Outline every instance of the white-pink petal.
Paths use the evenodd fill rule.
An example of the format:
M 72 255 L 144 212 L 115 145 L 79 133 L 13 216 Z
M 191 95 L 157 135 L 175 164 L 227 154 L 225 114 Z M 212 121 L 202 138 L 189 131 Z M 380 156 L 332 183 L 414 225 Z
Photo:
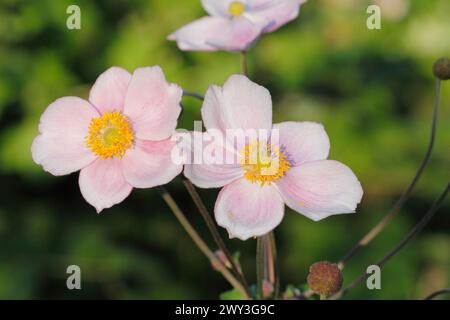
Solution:
M 169 139 L 161 141 L 137 141 L 135 147 L 127 151 L 123 159 L 123 170 L 124 176 L 127 182 L 134 187 L 139 188 L 149 188 L 168 183 L 182 172 L 182 163 L 177 163 L 172 160 L 172 153 L 177 154 L 178 150 L 175 142 Z
M 360 183 L 352 170 L 340 162 L 331 160 L 321 160 L 319 161 L 309 162 L 293 168 L 287 171 L 286 176 L 275 182 L 282 195 L 284 200 L 289 207 L 315 221 L 318 221 L 331 215 L 347 213 L 353 213 L 360 202 L 363 194 L 363 191 Z
M 63 97 L 50 104 L 42 115 L 40 120 L 39 129 L 40 133 L 33 142 L 31 149 L 33 159 L 37 164 L 42 165 L 44 170 L 58 176 L 68 174 L 77 171 L 86 166 L 95 160 L 95 156 L 86 145 L 85 138 L 88 134 L 88 130 L 91 119 L 100 116 L 95 109 L 90 103 L 77 97 Z
M 87 202 L 96 208 L 97 213 L 99 213 L 103 210 L 121 202 L 129 195 L 132 190 L 132 186 L 127 183 L 123 175 L 121 160 L 116 158 L 109 158 L 107 159 L 98 159 L 93 163 L 80 171 L 79 180 L 80 191 Z
M 269 23 L 267 19 L 258 17 L 249 19 L 245 15 L 233 18 L 218 16 L 205 16 L 186 25 L 169 35 L 168 39 L 177 41 L 178 46 L 181 50 L 188 51 L 214 51 L 218 50 L 235 51 L 244 51 L 251 47 Z
M 285 24 L 293 20 L 298 17 L 300 9 L 300 5 L 306 2 L 306 0 L 258 0 L 254 1 L 250 1 L 252 10 L 251 9 L 250 15 L 256 18 L 269 20 L 270 22 L 263 32 L 272 32 L 279 28 Z
M 222 164 L 224 165 L 214 164 L 187 164 L 184 169 L 184 173 L 185 177 L 192 181 L 192 183 L 198 187 L 203 188 L 218 188 L 230 183 L 242 177 L 243 173 L 242 169 L 234 165 L 230 165 Z
M 125 69 L 118 67 L 111 67 L 99 76 L 91 89 L 89 97 L 89 101 L 102 113 L 106 112 L 121 111 L 123 110 L 127 89 L 131 79 L 131 74 Z
M 178 85 L 174 84 L 168 83 L 160 66 L 137 68 L 133 74 L 129 85 L 125 100 L 124 112 L 132 121 L 136 137 L 145 140 L 151 140 L 155 141 L 168 139 L 173 133 L 176 127 L 178 117 L 181 111 L 180 105 L 182 94 L 182 90 Z
M 216 47 L 207 42 L 212 39 L 222 38 L 223 36 L 224 30 L 228 29 L 230 25 L 229 19 L 222 17 L 215 17 L 205 16 L 182 27 L 169 36 L 168 39 L 173 41 L 177 41 L 177 44 L 180 49 L 186 51 L 215 51 L 219 49 Z
M 201 0 L 202 5 L 205 10 L 209 15 L 214 16 L 220 16 L 225 17 L 229 16 L 228 12 L 228 8 L 229 4 L 234 0 Z
M 224 137 L 219 131 L 218 140 L 209 132 L 189 132 L 184 135 L 182 146 L 185 156 L 184 175 L 195 185 L 202 188 L 216 188 L 221 187 L 243 176 L 243 170 L 239 163 L 239 154 L 232 148 L 225 148 L 223 142 Z
M 207 129 L 218 129 L 224 132 L 228 129 L 265 129 L 268 133 L 272 126 L 272 106 L 271 95 L 267 89 L 251 81 L 246 77 L 242 75 L 232 75 L 226 82 L 222 88 L 215 86 L 211 86 L 206 93 L 204 102 L 201 111 L 204 124 Z
M 279 144 L 281 148 L 285 153 L 293 166 L 298 166 L 306 162 L 326 159 L 328 157 L 330 146 L 329 138 L 322 124 L 311 122 L 284 122 L 273 125 L 273 130 L 278 130 Z
M 258 183 L 253 183 L 245 179 L 240 179 L 222 188 L 220 192 L 215 205 L 215 217 L 218 224 L 227 229 L 230 238 L 238 238 L 242 240 L 266 234 L 275 228 L 282 220 L 284 213 L 284 203 L 277 189 L 272 185 L 268 185 L 262 186 Z
M 269 21 L 263 18 L 257 17 L 253 18 L 249 16 L 244 15 L 239 17 L 228 19 L 228 23 L 218 36 L 210 37 L 206 39 L 206 43 L 218 49 L 234 52 L 240 52 L 248 50 L 254 44 L 261 34 L 264 29 L 269 25 Z

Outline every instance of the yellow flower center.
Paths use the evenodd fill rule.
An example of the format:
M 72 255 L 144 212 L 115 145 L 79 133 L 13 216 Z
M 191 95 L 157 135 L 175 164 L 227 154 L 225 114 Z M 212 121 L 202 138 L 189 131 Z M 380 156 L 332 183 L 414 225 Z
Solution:
M 240 163 L 243 167 L 245 172 L 243 177 L 252 182 L 260 182 L 261 186 L 265 184 L 271 184 L 272 181 L 275 181 L 283 177 L 290 168 L 291 164 L 286 154 L 278 147 L 273 147 L 256 142 L 246 145 L 241 151 L 241 161 Z
M 89 128 L 89 136 L 86 137 L 86 145 L 91 149 L 93 153 L 103 158 L 117 157 L 120 158 L 124 155 L 125 151 L 132 146 L 134 139 L 134 135 L 131 124 L 128 117 L 116 111 L 112 112 L 106 112 L 100 117 L 92 119 Z
M 239 1 L 232 1 L 229 5 L 228 9 L 228 13 L 232 16 L 236 17 L 241 15 L 245 10 L 245 4 Z

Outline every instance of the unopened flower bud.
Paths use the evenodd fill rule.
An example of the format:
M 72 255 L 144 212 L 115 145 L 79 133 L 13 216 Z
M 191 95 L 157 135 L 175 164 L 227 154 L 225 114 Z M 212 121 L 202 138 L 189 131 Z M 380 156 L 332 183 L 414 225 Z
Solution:
M 434 63 L 433 68 L 433 72 L 436 77 L 442 80 L 446 80 L 450 79 L 450 59 L 444 57 L 439 59 Z
M 225 265 L 225 267 L 230 268 L 232 267 L 231 264 L 222 250 L 216 250 L 214 253 L 214 254 L 223 265 Z M 212 259 L 211 264 L 214 270 L 219 271 L 220 267 L 216 261 Z
M 310 289 L 314 292 L 324 297 L 328 297 L 339 291 L 342 285 L 343 281 L 343 277 L 341 272 L 337 265 L 330 263 L 326 261 L 321 261 L 315 263 L 311 265 L 307 279 Z

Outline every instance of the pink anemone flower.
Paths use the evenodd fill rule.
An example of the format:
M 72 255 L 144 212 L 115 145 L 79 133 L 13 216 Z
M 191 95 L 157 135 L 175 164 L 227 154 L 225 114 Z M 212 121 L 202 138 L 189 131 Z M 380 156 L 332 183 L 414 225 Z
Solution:
M 179 29 L 169 36 L 168 39 L 176 41 L 181 50 L 208 51 L 224 50 L 229 51 L 244 51 L 248 49 L 262 33 L 272 32 L 297 17 L 299 13 L 299 7 L 307 0 L 202 0 L 202 5 L 209 15 L 192 22 Z
M 242 240 L 263 235 L 274 229 L 282 220 L 284 213 L 284 204 L 294 210 L 315 221 L 337 214 L 354 212 L 363 195 L 361 184 L 350 168 L 337 161 L 327 159 L 330 147 L 329 139 L 322 125 L 314 122 L 284 122 L 272 125 L 272 101 L 268 90 L 254 83 L 244 76 L 232 75 L 222 87 L 212 86 L 207 91 L 201 111 L 206 132 L 197 134 L 211 136 L 212 131 L 221 131 L 226 138 L 221 141 L 208 138 L 209 143 L 204 149 L 212 150 L 231 149 L 234 154 L 241 155 L 234 163 L 214 161 L 193 164 L 185 164 L 184 175 L 200 188 L 215 188 L 222 187 L 215 204 L 214 212 L 217 223 L 228 230 L 230 238 L 236 237 Z M 229 138 L 229 133 L 238 130 L 264 130 L 271 136 L 277 135 L 278 139 L 266 139 L 250 140 L 246 138 L 240 145 Z M 249 151 L 260 149 L 255 161 L 249 161 Z M 278 163 L 273 170 L 267 170 L 271 161 Z M 210 144 L 217 144 L 213 149 Z M 261 157 L 260 150 L 265 150 Z
M 65 175 L 80 170 L 79 185 L 82 195 L 88 203 L 95 207 L 98 213 L 103 210 L 121 202 L 128 196 L 133 188 L 148 188 L 167 183 L 182 171 L 182 165 L 171 162 L 171 152 L 175 145 L 172 138 L 181 109 L 180 104 L 183 90 L 178 86 L 167 82 L 160 67 L 146 67 L 136 69 L 132 75 L 127 71 L 118 67 L 112 67 L 99 76 L 89 94 L 89 101 L 76 97 L 62 97 L 50 104 L 40 118 L 39 135 L 34 139 L 31 149 L 33 160 L 46 171 L 56 176 Z

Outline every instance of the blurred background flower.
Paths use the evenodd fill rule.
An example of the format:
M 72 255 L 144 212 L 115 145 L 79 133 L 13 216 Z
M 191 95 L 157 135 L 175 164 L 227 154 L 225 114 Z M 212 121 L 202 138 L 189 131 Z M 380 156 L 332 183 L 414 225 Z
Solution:
M 242 0 L 238 1 L 224 0 L 202 0 L 201 3 L 205 10 L 209 15 L 188 23 L 167 37 L 170 40 L 175 40 L 180 50 L 191 51 L 211 51 L 222 50 L 236 52 L 241 52 L 246 51 L 253 45 L 262 34 L 272 32 L 298 17 L 300 6 L 306 0 Z
M 76 1 L 81 8 L 82 30 L 68 30 L 66 9 L 73 1 L 3 0 L 0 5 L 0 174 L 1 178 L 0 217 L 0 298 L 215 298 L 229 286 L 197 250 L 154 190 L 136 190 L 126 202 L 99 215 L 84 201 L 78 191 L 77 175 L 59 178 L 44 173 L 31 159 L 30 149 L 40 115 L 50 102 L 61 96 L 72 95 L 87 98 L 90 86 L 99 74 L 110 66 L 118 65 L 130 70 L 147 65 L 161 65 L 168 79 L 190 90 L 204 93 L 209 83 L 221 84 L 233 73 L 239 72 L 239 56 L 228 53 L 184 53 L 165 38 L 184 21 L 191 21 L 205 14 L 198 0 Z M 274 122 L 310 120 L 323 123 L 333 142 L 330 157 L 349 164 L 364 186 L 365 196 L 356 215 L 331 217 L 319 223 L 295 214 L 288 214 L 277 230 L 282 283 L 300 285 L 306 282 L 309 265 L 318 260 L 336 261 L 384 214 L 406 186 L 417 168 L 426 147 L 430 127 L 433 96 L 432 64 L 437 58 L 450 53 L 450 2 L 445 0 L 427 1 L 405 0 L 407 9 L 385 9 L 381 0 L 382 30 L 368 30 L 366 8 L 372 1 L 346 0 L 315 0 L 303 4 L 301 18 L 266 36 L 250 52 L 250 77 L 271 90 L 274 103 Z M 382 270 L 382 290 L 369 291 L 363 286 L 349 294 L 347 298 L 421 298 L 433 290 L 450 285 L 450 216 L 445 214 L 450 208 L 448 200 L 425 231 Z M 384 254 L 422 215 L 444 187 L 448 179 L 450 128 L 444 124 L 449 118 L 450 85 L 443 82 L 441 114 L 435 151 L 429 166 L 411 199 L 390 226 L 345 268 L 344 284 Z M 169 187 L 204 237 L 209 233 L 177 178 Z M 239 251 L 245 272 L 254 283 L 254 241 L 231 240 L 229 246 Z M 200 119 L 200 102 L 186 97 L 179 127 L 193 130 L 193 119 Z M 68 291 L 65 286 L 67 265 L 78 264 L 82 271 L 82 291 Z M 218 190 L 200 190 L 211 210 Z

